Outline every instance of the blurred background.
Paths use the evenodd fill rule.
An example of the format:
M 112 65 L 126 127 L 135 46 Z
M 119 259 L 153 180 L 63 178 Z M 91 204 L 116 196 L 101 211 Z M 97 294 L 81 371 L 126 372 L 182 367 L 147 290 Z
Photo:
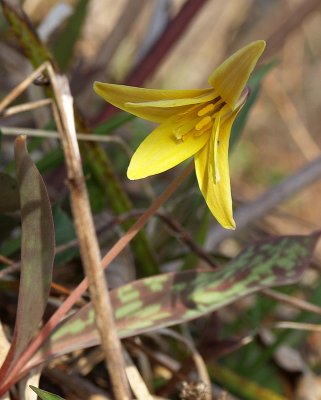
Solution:
M 191 177 L 185 186 L 165 205 L 165 209 L 203 246 L 222 263 L 239 252 L 245 242 L 273 234 L 301 234 L 320 229 L 321 215 L 321 170 L 313 179 L 305 176 L 301 184 L 270 206 L 262 196 L 304 167 L 309 168 L 320 155 L 321 71 L 321 0 L 105 0 L 26 0 L 10 2 L 22 7 L 55 60 L 60 70 L 67 74 L 75 101 L 90 131 L 110 137 L 110 142 L 102 146 L 110 159 L 123 188 L 138 210 L 146 208 L 154 196 L 162 191 L 177 173 L 180 167 L 144 181 L 130 182 L 125 175 L 131 153 L 153 127 L 150 123 L 118 113 L 93 92 L 92 85 L 95 80 L 161 89 L 203 88 L 208 86 L 207 78 L 216 66 L 232 53 L 251 41 L 262 39 L 267 40 L 267 48 L 260 61 L 257 71 L 265 71 L 253 83 L 257 95 L 242 130 L 239 126 L 233 134 L 234 145 L 230 154 L 231 176 L 235 211 L 255 201 L 264 206 L 261 216 L 246 210 L 246 224 L 232 233 L 223 233 L 209 214 L 198 191 L 195 177 Z M 222 338 L 245 334 L 279 318 L 315 321 L 300 313 L 262 298 L 249 297 L 215 314 L 212 324 Z M 260 340 L 225 358 L 224 365 L 261 384 L 283 393 L 293 393 L 283 375 L 303 371 L 300 366 L 293 372 L 284 363 L 289 355 L 271 361 L 272 350 L 268 349 L 269 339 L 262 336 Z M 52 139 L 42 141 L 32 139 L 30 143 L 38 167 L 45 178 L 50 197 L 55 205 L 54 218 L 61 228 L 56 235 L 61 245 L 75 238 L 68 206 L 62 155 L 57 152 L 60 143 Z M 180 267 L 198 267 L 203 265 L 201 260 L 188 258 L 190 251 L 172 240 L 174 235 L 180 240 L 181 230 L 153 218 L 147 228 L 147 235 L 162 272 Z M 4 96 L 33 70 L 31 65 L 1 13 L 0 21 L 0 97 Z M 10 131 L 25 133 L 24 128 L 41 130 L 54 129 L 48 108 L 1 119 L 2 134 L 1 167 L 13 172 L 13 138 L 8 136 Z M 109 204 L 110 199 L 95 182 L 85 162 L 85 170 L 90 198 L 101 246 L 107 249 L 121 231 L 117 226 L 114 232 L 104 233 L 113 215 L 125 211 Z M 320 335 L 312 333 L 306 341 L 301 332 L 291 333 L 277 336 L 280 344 L 293 344 L 296 356 L 300 358 L 298 349 L 305 351 L 305 361 L 311 362 L 319 374 L 321 368 Z M 319 246 L 314 267 L 306 274 L 303 283 L 289 292 L 320 304 L 319 260 L 321 255 Z M 111 269 L 111 285 L 115 286 L 134 278 L 132 254 L 128 250 Z M 7 220 L 0 236 L 1 254 L 13 258 L 17 256 L 17 223 Z M 67 286 L 74 281 L 73 268 L 55 270 L 54 278 Z M 32 86 L 25 95 L 24 102 L 44 97 L 43 87 Z M 69 250 L 56 264 L 74 266 L 77 252 Z M 312 386 L 315 392 L 321 387 L 319 378 Z M 28 57 L 34 62 L 42 50 Z M 37 42 L 31 34 L 25 41 Z M 204 328 L 201 321 L 195 330 Z
M 266 51 L 260 64 L 276 61 L 275 65 L 264 78 L 260 95 L 252 109 L 246 127 L 231 156 L 231 174 L 234 197 L 242 203 L 253 199 L 320 154 L 319 124 L 320 118 L 320 102 L 321 8 L 320 1 L 310 0 L 225 0 L 192 1 L 174 0 L 103 0 L 55 1 L 27 0 L 20 2 L 43 39 L 54 54 L 62 69 L 67 71 L 77 103 L 85 116 L 95 124 L 107 119 L 108 115 L 104 111 L 107 105 L 93 93 L 92 84 L 94 80 L 120 83 L 124 82 L 154 88 L 195 88 L 207 86 L 207 77 L 218 64 L 234 51 L 253 40 L 262 39 L 268 40 Z M 296 194 L 271 212 L 265 222 L 275 232 L 284 233 L 310 231 L 317 228 L 321 219 L 321 209 L 318 205 L 321 187 L 318 182 Z M 28 70 L 28 63 L 13 43 L 2 19 L 3 40 L 1 46 L 1 90 L 3 94 L 21 80 Z

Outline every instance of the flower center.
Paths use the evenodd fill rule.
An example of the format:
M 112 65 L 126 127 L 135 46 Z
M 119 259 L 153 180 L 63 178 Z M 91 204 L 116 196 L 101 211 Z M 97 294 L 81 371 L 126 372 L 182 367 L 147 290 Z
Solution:
M 213 126 L 214 121 L 219 111 L 223 108 L 225 104 L 223 100 L 219 96 L 210 102 L 203 104 L 198 104 L 189 108 L 189 109 L 179 115 L 176 121 L 176 125 L 173 133 L 179 144 L 187 140 L 187 138 L 191 136 L 198 137 L 206 133 L 210 133 Z

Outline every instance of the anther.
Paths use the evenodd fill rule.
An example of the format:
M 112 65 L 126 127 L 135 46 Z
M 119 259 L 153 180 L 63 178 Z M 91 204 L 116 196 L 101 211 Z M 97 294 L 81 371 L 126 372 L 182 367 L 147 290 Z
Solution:
M 211 103 L 205 106 L 205 107 L 198 111 L 197 115 L 199 116 L 203 116 L 207 114 L 212 111 L 215 107 L 215 105 Z
M 207 125 L 212 122 L 212 118 L 210 116 L 206 116 L 206 117 L 202 119 L 196 124 L 195 129 L 198 131 L 205 127 Z

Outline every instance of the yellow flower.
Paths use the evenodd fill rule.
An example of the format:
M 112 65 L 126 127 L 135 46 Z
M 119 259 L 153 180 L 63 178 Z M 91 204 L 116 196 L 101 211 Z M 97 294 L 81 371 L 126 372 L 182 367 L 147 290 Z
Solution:
M 130 162 L 127 173 L 129 179 L 139 179 L 168 170 L 194 155 L 196 173 L 199 186 L 209 208 L 222 227 L 232 229 L 236 227 L 233 218 L 228 159 L 228 147 L 232 124 L 247 98 L 249 92 L 246 86 L 248 79 L 265 47 L 265 42 L 261 40 L 249 44 L 235 53 L 219 66 L 208 79 L 212 88 L 196 90 L 160 90 L 146 89 L 105 83 L 95 82 L 94 87 L 95 92 L 110 103 L 119 108 L 144 119 L 160 123 L 158 127 L 148 135 L 135 152 Z

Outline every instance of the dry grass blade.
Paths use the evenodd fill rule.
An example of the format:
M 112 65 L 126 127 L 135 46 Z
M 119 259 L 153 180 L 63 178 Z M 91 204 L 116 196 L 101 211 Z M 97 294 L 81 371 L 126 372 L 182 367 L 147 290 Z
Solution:
M 25 79 L 8 94 L 0 103 L 0 115 L 4 111 L 7 106 L 11 103 L 25 91 L 35 79 L 39 77 L 43 71 L 45 71 L 49 63 L 45 62 L 36 69 Z
M 321 307 L 318 306 L 310 303 L 301 299 L 278 292 L 271 289 L 266 289 L 261 293 L 267 297 L 283 302 L 295 308 L 321 315 Z
M 191 340 L 188 339 L 180 334 L 169 329 L 164 328 L 159 330 L 159 334 L 160 333 L 164 335 L 169 336 L 184 343 L 190 352 L 196 367 L 198 375 L 198 380 L 203 383 L 206 387 L 206 391 L 205 391 L 203 399 L 206 400 L 212 400 L 211 387 L 211 380 L 208 373 L 204 359 L 202 357 L 194 345 Z
M 149 392 L 147 387 L 140 374 L 137 368 L 131 358 L 129 354 L 124 349 L 124 356 L 126 364 L 126 374 L 132 390 L 137 399 L 138 400 L 152 400 L 153 398 Z
M 42 99 L 32 102 L 30 102 L 11 107 L 4 110 L 2 115 L 3 117 L 7 117 L 15 114 L 32 110 L 45 106 L 50 105 L 51 103 L 51 99 Z
M 13 127 L 5 126 L 0 126 L 0 131 L 1 129 L 3 135 L 16 136 L 22 134 L 29 136 L 44 138 L 52 138 L 56 139 L 60 137 L 59 133 L 56 131 L 38 129 L 26 128 Z M 116 136 L 106 136 L 94 134 L 82 133 L 77 133 L 77 140 L 85 141 L 89 141 L 105 143 L 115 143 L 119 145 L 124 151 L 127 156 L 130 157 L 132 156 L 132 151 L 125 141 L 121 138 Z
M 294 322 L 288 321 L 281 321 L 279 322 L 274 324 L 273 327 L 275 328 L 282 329 L 286 329 L 301 330 L 306 331 L 321 332 L 321 325 L 317 324 L 305 323 Z

